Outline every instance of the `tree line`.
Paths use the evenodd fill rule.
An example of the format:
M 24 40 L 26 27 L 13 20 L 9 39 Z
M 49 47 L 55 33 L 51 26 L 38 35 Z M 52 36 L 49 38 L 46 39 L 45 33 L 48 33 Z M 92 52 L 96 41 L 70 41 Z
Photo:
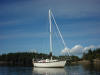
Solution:
M 28 66 L 32 66 L 32 59 L 36 60 L 45 59 L 49 59 L 50 57 L 50 55 L 48 54 L 39 53 L 31 52 L 19 52 L 15 53 L 11 53 L 5 54 L 0 55 L 0 62 L 9 62 L 8 65 L 11 65 L 9 64 L 14 65 L 19 65 Z M 88 50 L 88 52 L 87 53 L 83 53 L 83 54 L 82 58 L 80 58 L 77 56 L 69 56 L 71 57 L 67 56 L 53 56 L 53 59 L 64 60 L 68 59 L 67 60 L 67 61 L 78 62 L 76 61 L 82 60 L 86 60 L 93 61 L 93 59 L 100 59 L 100 47 L 99 49 L 91 50 L 92 49 Z
M 93 59 L 97 59 L 100 60 L 100 48 L 93 50 L 89 49 L 87 53 L 83 53 L 83 55 L 82 59 L 84 60 L 88 60 L 92 62 L 93 62 Z
M 19 65 L 22 66 L 20 65 L 25 66 L 32 66 L 32 60 L 33 58 L 36 62 L 36 60 L 45 59 L 49 59 L 50 57 L 50 55 L 41 53 L 29 52 L 19 52 L 15 53 L 11 53 L 5 54 L 0 55 L 0 62 L 5 62 L 3 63 L 7 62 L 6 65 Z M 54 56 L 53 56 L 54 59 L 58 57 Z

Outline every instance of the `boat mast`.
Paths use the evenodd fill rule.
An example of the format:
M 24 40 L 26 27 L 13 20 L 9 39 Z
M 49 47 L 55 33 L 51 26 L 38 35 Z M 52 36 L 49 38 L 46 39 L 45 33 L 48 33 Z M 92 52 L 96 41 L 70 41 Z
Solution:
M 52 26 L 51 21 L 51 10 L 49 8 L 49 17 L 50 29 L 50 51 L 51 61 L 52 59 L 52 28 L 51 24 Z
M 68 50 L 67 51 L 67 47 L 61 33 L 59 29 L 55 19 L 53 15 L 51 10 L 49 8 L 49 17 L 50 29 L 50 51 L 51 61 L 52 59 L 52 27 L 51 16 L 55 24 L 59 34 L 61 38 L 63 44 L 68 53 L 69 57 L 70 55 L 70 54 Z

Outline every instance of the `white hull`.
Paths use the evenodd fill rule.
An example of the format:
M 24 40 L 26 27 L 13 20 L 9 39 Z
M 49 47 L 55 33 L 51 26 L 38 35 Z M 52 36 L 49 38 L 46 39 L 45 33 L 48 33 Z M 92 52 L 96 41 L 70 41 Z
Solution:
M 34 67 L 42 67 L 47 68 L 51 68 L 56 67 L 54 68 L 59 67 L 64 67 L 66 63 L 66 61 L 59 61 L 55 62 L 51 62 L 47 63 L 49 62 L 41 63 L 33 63 Z

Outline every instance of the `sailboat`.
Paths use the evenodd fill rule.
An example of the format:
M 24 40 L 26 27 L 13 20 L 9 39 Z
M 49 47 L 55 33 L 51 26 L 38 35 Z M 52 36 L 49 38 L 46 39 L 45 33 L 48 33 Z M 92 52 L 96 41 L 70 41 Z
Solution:
M 62 42 L 64 45 L 64 46 L 66 50 L 66 46 L 60 31 L 54 17 L 51 10 L 49 8 L 49 17 L 50 31 L 50 57 L 51 55 L 50 59 L 41 60 L 36 62 L 33 60 L 33 63 L 34 67 L 48 68 L 55 68 L 60 67 L 64 67 L 66 63 L 66 60 L 63 61 L 55 60 L 52 58 L 52 27 L 51 18 L 52 18 L 57 28 L 59 34 L 62 40 Z

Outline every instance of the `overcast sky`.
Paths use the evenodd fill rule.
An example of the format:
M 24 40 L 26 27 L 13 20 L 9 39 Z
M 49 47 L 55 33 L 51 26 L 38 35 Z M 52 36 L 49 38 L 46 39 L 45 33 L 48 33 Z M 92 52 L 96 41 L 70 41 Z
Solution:
M 72 54 L 77 55 L 81 55 L 86 49 L 91 48 L 96 48 L 100 47 L 100 0 L 0 0 L 0 54 L 5 53 L 14 52 L 18 52 L 35 51 L 45 53 L 49 53 L 49 28 L 48 11 L 50 7 L 52 11 L 61 32 L 66 43 L 68 51 L 69 49 L 71 53 Z M 53 41 L 53 54 L 55 55 L 59 55 L 63 53 L 66 53 L 66 50 L 63 50 L 64 47 L 63 46 L 60 39 L 60 42 L 58 39 L 54 38 Z M 56 29 L 54 25 L 54 30 L 56 33 Z

